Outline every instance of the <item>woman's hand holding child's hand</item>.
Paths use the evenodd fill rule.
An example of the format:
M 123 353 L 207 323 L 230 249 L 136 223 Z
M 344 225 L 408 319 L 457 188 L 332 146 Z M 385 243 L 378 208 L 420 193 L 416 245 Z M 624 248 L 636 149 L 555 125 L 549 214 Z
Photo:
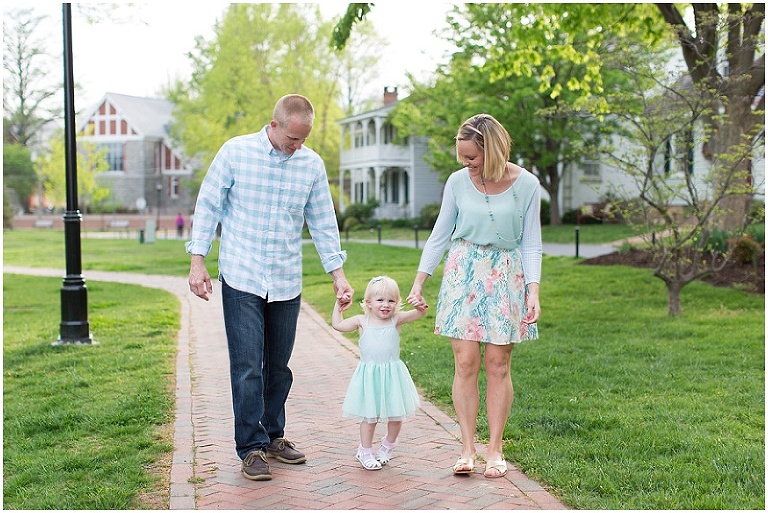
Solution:
M 428 309 L 428 305 L 421 295 L 412 291 L 406 299 L 408 303 L 412 305 L 416 309 L 423 312 Z

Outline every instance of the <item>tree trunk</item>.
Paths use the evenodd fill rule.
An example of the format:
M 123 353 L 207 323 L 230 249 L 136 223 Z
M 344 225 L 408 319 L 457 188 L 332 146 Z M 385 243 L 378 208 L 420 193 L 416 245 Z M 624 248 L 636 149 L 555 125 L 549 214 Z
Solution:
M 539 177 L 539 181 L 550 196 L 550 224 L 556 226 L 561 225 L 560 207 L 558 202 L 560 179 L 558 172 L 558 164 L 553 163 L 538 171 L 544 175 Z
M 550 224 L 554 226 L 558 226 L 562 224 L 561 221 L 561 215 L 560 210 L 559 203 L 556 199 L 550 201 L 550 207 L 549 205 L 550 215 Z
M 726 7 L 710 3 L 693 4 L 696 34 L 689 28 L 678 7 L 668 3 L 658 3 L 658 9 L 677 37 L 692 80 L 705 90 L 711 90 L 713 107 L 724 109 L 725 119 L 717 120 L 710 117 L 705 121 L 713 131 L 708 146 L 716 172 L 714 179 L 716 188 L 725 188 L 730 192 L 721 204 L 725 211 L 714 220 L 716 226 L 726 231 L 741 230 L 748 214 L 752 176 L 746 164 L 752 155 L 743 152 L 745 137 L 755 137 L 756 124 L 764 125 L 764 99 L 758 99 L 757 113 L 752 111 L 751 106 L 760 87 L 765 85 L 765 56 L 762 50 L 764 10 L 763 4 L 730 4 Z M 721 76 L 717 50 L 724 42 L 727 47 L 728 73 Z M 730 177 L 733 162 L 737 162 L 739 158 L 743 159 L 740 170 L 745 171 Z M 727 26 L 718 24 L 727 19 Z
M 666 281 L 668 296 L 668 312 L 670 316 L 677 316 L 681 315 L 682 311 L 680 296 L 682 284 L 671 281 Z
M 726 182 L 730 182 L 727 187 L 731 192 L 719 203 L 724 213 L 713 221 L 717 227 L 725 231 L 730 232 L 739 230 L 743 227 L 749 212 L 753 179 L 749 163 L 751 156 L 738 150 L 739 146 L 754 124 L 753 115 L 746 105 L 733 105 L 731 109 L 728 122 L 717 130 L 710 141 L 712 149 L 712 163 L 716 170 L 715 181 L 716 187 L 723 187 Z M 733 158 L 741 158 L 740 163 L 733 163 Z

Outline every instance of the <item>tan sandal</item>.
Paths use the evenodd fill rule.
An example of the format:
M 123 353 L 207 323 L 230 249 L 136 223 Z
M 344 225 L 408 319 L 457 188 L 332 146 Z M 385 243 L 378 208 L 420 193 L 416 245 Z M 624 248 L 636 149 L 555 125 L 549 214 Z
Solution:
M 491 460 L 487 462 L 486 467 L 484 474 L 485 478 L 497 478 L 505 476 L 507 472 L 507 464 L 505 460 Z
M 475 457 L 459 457 L 453 467 L 453 474 L 466 474 L 474 472 Z

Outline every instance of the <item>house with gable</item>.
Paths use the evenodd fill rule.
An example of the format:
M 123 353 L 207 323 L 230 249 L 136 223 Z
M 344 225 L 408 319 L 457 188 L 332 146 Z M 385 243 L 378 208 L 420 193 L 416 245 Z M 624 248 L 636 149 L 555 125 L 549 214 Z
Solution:
M 386 119 L 398 103 L 397 88 L 385 88 L 383 106 L 360 114 L 344 118 L 339 121 L 341 132 L 340 168 L 339 173 L 340 199 L 339 209 L 343 213 L 347 206 L 345 198 L 349 198 L 349 204 L 365 204 L 372 200 L 377 200 L 379 205 L 375 212 L 375 219 L 410 219 L 418 217 L 424 205 L 440 203 L 444 184 L 439 179 L 439 174 L 428 166 L 424 159 L 427 147 L 425 138 L 408 137 L 405 144 L 395 143 L 396 133 L 394 126 Z
M 100 185 L 110 189 L 112 202 L 130 211 L 153 212 L 165 215 L 174 214 L 178 211 L 189 212 L 194 206 L 195 199 L 181 182 L 192 177 L 193 170 L 179 148 L 175 148 L 169 138 L 168 130 L 172 119 L 173 103 L 164 99 L 138 97 L 107 92 L 80 124 L 77 138 L 107 149 L 107 158 L 110 168 L 96 177 Z

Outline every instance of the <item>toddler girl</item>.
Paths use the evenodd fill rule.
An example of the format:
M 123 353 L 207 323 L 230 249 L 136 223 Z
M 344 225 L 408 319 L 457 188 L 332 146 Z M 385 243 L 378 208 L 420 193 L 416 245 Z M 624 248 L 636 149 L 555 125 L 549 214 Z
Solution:
M 371 279 L 366 289 L 361 305 L 365 314 L 344 319 L 337 301 L 332 316 L 332 327 L 341 332 L 350 332 L 357 329 L 359 333 L 360 361 L 351 379 L 342 408 L 344 416 L 363 419 L 360 426 L 360 443 L 355 457 L 366 470 L 377 470 L 390 461 L 404 418 L 414 414 L 419 405 L 418 393 L 407 368 L 400 358 L 400 326 L 424 316 L 427 304 L 420 304 L 417 309 L 404 312 L 400 311 L 402 304 L 398 284 L 392 279 L 384 275 Z M 375 456 L 371 447 L 375 429 L 378 422 L 387 422 L 387 431 Z

